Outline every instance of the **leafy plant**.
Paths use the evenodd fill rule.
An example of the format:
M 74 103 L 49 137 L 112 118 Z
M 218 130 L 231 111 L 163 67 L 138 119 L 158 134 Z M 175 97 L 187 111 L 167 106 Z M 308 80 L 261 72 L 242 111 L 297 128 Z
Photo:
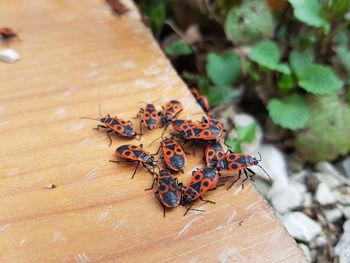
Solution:
M 238 6 L 233 6 L 229 11 L 226 18 L 225 25 L 225 31 L 227 38 L 231 40 L 236 44 L 244 44 L 251 43 L 258 40 L 270 37 L 273 35 L 273 21 L 272 16 L 268 9 L 267 5 L 265 1 L 257 0 L 253 0 L 251 1 L 243 1 L 242 5 Z
M 139 3 L 142 13 L 146 16 L 150 26 L 152 30 L 156 36 L 159 36 L 161 30 L 163 26 L 166 16 L 166 7 L 168 0 L 153 0 L 149 1 L 136 1 Z
M 206 68 L 207 75 L 214 84 L 218 86 L 223 85 L 230 85 L 237 81 L 239 76 L 240 70 L 240 59 L 234 52 L 230 52 L 224 55 L 219 55 L 215 53 L 209 53 L 207 57 L 207 61 Z
M 321 95 L 326 94 L 330 94 L 342 87 L 343 84 L 330 68 L 323 65 L 317 64 L 310 64 L 301 71 L 299 75 L 299 79 L 298 83 L 300 87 L 311 93 Z
M 174 56 L 187 55 L 192 54 L 192 50 L 191 47 L 182 40 L 174 40 L 176 41 L 172 42 L 170 46 L 166 48 L 165 49 L 166 54 L 170 56 Z
M 154 33 L 158 38 L 166 12 L 177 27 L 173 27 L 172 39 L 177 36 L 191 43 L 191 47 L 181 40 L 174 41 L 165 50 L 180 73 L 190 85 L 196 85 L 207 97 L 211 106 L 239 102 L 240 109 L 259 113 L 258 119 L 264 120 L 268 118 L 283 131 L 279 134 L 281 142 L 285 141 L 285 134 L 295 139 L 293 148 L 308 161 L 315 161 L 323 159 L 333 159 L 349 151 L 350 147 L 345 140 L 349 133 L 348 127 L 350 112 L 347 104 L 350 104 L 350 61 L 349 39 L 350 21 L 350 0 L 292 0 L 284 1 L 244 0 L 184 1 L 138 0 L 149 4 L 142 7 L 147 13 Z M 253 127 L 236 127 L 237 138 L 229 138 L 228 142 L 235 151 L 241 151 L 241 144 L 250 140 L 253 133 Z M 186 11 L 179 11 L 178 3 L 187 7 Z M 191 54 L 195 50 L 194 55 L 185 58 L 180 56 Z M 166 30 L 162 30 L 162 38 L 167 39 L 163 36 Z M 193 24 L 198 29 L 193 32 Z M 237 84 L 240 88 L 238 93 Z
M 313 55 L 309 52 L 300 52 L 296 50 L 294 50 L 290 53 L 289 58 L 289 59 L 291 67 L 298 77 L 305 67 L 313 63 L 314 59 Z
M 249 56 L 250 59 L 255 62 L 261 66 L 271 70 L 275 70 L 285 74 L 290 74 L 290 70 L 287 64 L 280 63 L 281 57 L 279 49 L 277 45 L 273 42 L 268 40 L 264 40 L 257 43 L 253 48 Z
M 234 97 L 237 95 L 237 91 L 231 86 L 238 80 L 241 66 L 239 57 L 233 52 L 229 52 L 221 55 L 216 53 L 209 53 L 207 57 L 206 70 L 207 75 L 211 82 L 211 83 L 207 81 L 204 86 L 203 83 L 199 83 L 199 87 L 202 93 L 206 95 L 211 106 L 214 106 L 221 103 L 226 103 L 230 101 Z
M 230 147 L 233 152 L 242 152 L 242 143 L 251 143 L 254 141 L 256 133 L 257 125 L 258 124 L 254 123 L 246 126 L 240 126 L 236 127 L 237 138 L 228 138 L 226 142 Z
M 337 57 L 339 61 L 348 73 L 349 71 L 350 73 L 350 52 L 348 50 L 346 46 L 339 46 L 337 50 Z
M 314 59 L 310 52 L 300 52 L 293 50 L 289 56 L 290 64 L 297 81 L 298 86 L 308 92 L 317 95 L 330 94 L 342 87 L 342 82 L 334 73 L 331 69 L 323 65 L 313 63 Z M 300 95 L 294 94 L 289 99 L 284 102 L 278 99 L 273 99 L 269 101 L 267 106 L 270 116 L 274 123 L 278 124 L 285 128 L 295 130 L 303 128 L 308 120 L 308 108 L 304 100 Z M 277 45 L 271 41 L 264 40 L 257 43 L 249 54 L 249 58 L 265 69 L 279 72 L 283 74 L 278 84 L 281 90 L 287 91 L 294 87 L 296 83 L 290 75 L 292 73 L 288 65 L 280 62 L 281 58 L 280 51 Z
M 274 99 L 270 100 L 267 107 L 270 115 L 274 123 L 278 124 L 285 128 L 295 130 L 299 129 L 304 128 L 309 117 L 309 113 L 308 108 L 304 99 L 302 96 L 294 94 L 290 98 L 285 101 L 282 101 L 278 99 Z
M 305 129 L 298 133 L 296 143 L 296 147 L 299 154 L 303 159 L 311 162 L 315 162 L 323 160 L 334 160 L 338 155 L 345 154 L 350 150 L 350 141 L 348 136 L 350 133 L 350 110 L 349 106 L 339 100 L 338 96 L 334 94 L 329 96 L 312 97 L 309 104 L 310 116 Z
M 235 97 L 236 97 L 238 92 L 230 86 L 206 86 L 201 83 L 199 85 L 200 92 L 201 91 L 207 98 L 210 106 L 215 106 L 219 104 L 224 104 L 229 102 Z
M 320 2 L 316 0 L 289 0 L 294 9 L 294 14 L 297 19 L 302 22 L 308 25 L 316 27 L 322 27 L 326 29 L 327 31 L 329 28 L 329 24 L 327 20 L 323 17 Z

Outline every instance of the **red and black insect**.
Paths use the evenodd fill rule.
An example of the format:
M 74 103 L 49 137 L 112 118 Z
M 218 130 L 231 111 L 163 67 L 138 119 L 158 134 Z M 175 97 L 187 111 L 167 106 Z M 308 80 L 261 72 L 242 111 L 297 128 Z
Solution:
M 196 123 L 195 125 L 191 125 L 186 129 L 185 130 L 183 125 L 183 129 L 179 131 L 178 138 L 182 140 L 203 140 L 207 141 L 212 140 L 216 140 L 224 136 L 225 131 L 222 125 L 215 125 L 209 122 L 207 123 L 202 122 L 200 123 Z
M 174 178 L 170 172 L 164 169 L 160 171 L 159 172 L 153 182 L 151 188 L 145 190 L 150 190 L 154 188 L 154 184 L 157 180 L 158 187 L 158 191 L 154 193 L 156 197 L 159 201 L 163 207 L 164 216 L 165 218 L 165 209 L 168 208 L 174 208 L 178 206 L 180 202 L 181 198 L 181 191 L 182 185 L 178 182 L 177 178 Z
M 145 107 L 140 109 L 138 114 L 137 117 L 141 117 L 140 128 L 140 132 L 142 135 L 142 131 L 141 124 L 144 123 L 147 128 L 147 129 L 152 130 L 161 126 L 162 124 L 162 113 L 158 111 L 154 105 L 149 103 Z
M 84 119 L 90 119 L 99 121 L 103 124 L 98 126 L 94 129 L 99 130 L 100 128 L 107 129 L 106 133 L 110 141 L 109 147 L 112 143 L 111 139 L 110 134 L 114 133 L 123 137 L 131 139 L 136 137 L 138 135 L 136 131 L 134 130 L 133 125 L 131 121 L 126 121 L 120 118 L 116 117 L 111 117 L 108 113 L 105 117 L 100 114 L 100 118 L 99 119 L 95 119 L 86 117 L 81 117 Z
M 176 115 L 180 113 L 183 109 L 182 103 L 177 100 L 172 100 L 168 102 L 167 102 L 163 109 L 162 118 L 164 124 L 167 125 L 173 120 Z
M 224 128 L 223 123 L 217 119 L 209 117 L 207 118 L 203 117 L 201 123 L 207 123 L 218 128 L 218 129 L 222 129 L 223 130 Z
M 239 171 L 238 178 L 232 182 L 230 186 L 227 189 L 231 188 L 235 182 L 239 180 L 243 170 L 246 177 L 243 181 L 243 182 L 248 179 L 254 181 L 252 178 L 255 174 L 256 173 L 247 167 L 254 166 L 254 165 L 258 166 L 266 173 L 270 180 L 271 180 L 269 175 L 268 174 L 259 164 L 259 160 L 247 154 L 234 153 L 230 152 L 231 153 L 228 153 L 221 159 L 219 168 L 225 171 Z M 244 188 L 244 184 L 242 184 L 243 189 Z M 251 175 L 247 174 L 249 172 Z
M 206 144 L 204 161 L 206 162 L 206 166 L 210 168 L 219 168 L 223 166 L 222 161 L 223 158 L 227 152 L 227 147 L 225 144 L 223 139 L 222 139 L 215 141 L 210 141 L 207 145 Z
M 13 41 L 13 39 L 18 37 L 18 34 L 14 32 L 11 28 L 5 27 L 1 27 L 0 30 L 0 35 L 2 40 L 6 43 L 10 42 L 12 39 Z
M 211 201 L 206 200 L 202 197 L 207 191 L 215 189 L 217 185 L 219 178 L 219 172 L 215 169 L 206 167 L 201 169 L 197 169 L 192 172 L 192 178 L 190 183 L 183 191 L 183 196 L 180 204 L 186 207 L 186 211 L 185 215 L 187 214 L 188 210 L 190 210 L 194 202 L 198 199 L 206 202 L 215 203 Z
M 163 155 L 162 154 L 162 159 L 164 163 L 167 167 L 173 171 L 183 171 L 184 168 L 186 164 L 186 156 L 187 154 L 179 142 L 178 143 L 175 139 L 169 138 L 165 138 L 161 143 L 161 144 L 156 154 L 158 154 L 159 150 L 162 149 Z
M 116 14 L 120 16 L 128 12 L 130 10 L 119 0 L 106 0 L 106 1 L 111 7 Z
M 125 145 L 119 146 L 116 150 L 116 155 L 124 160 L 124 162 L 137 162 L 137 165 L 131 178 L 133 178 L 134 177 L 139 166 L 141 163 L 152 175 L 153 173 L 148 166 L 154 167 L 158 166 L 157 165 L 156 161 L 154 161 L 154 156 L 152 155 L 148 152 L 143 149 L 143 145 L 141 143 L 139 146 L 133 145 L 127 144 L 129 145 Z M 123 162 L 123 161 L 117 161 L 111 160 L 109 161 L 118 163 Z
M 187 130 L 191 127 L 195 126 L 197 124 L 189 120 L 184 120 L 176 119 L 178 120 L 173 120 L 171 121 L 171 125 L 173 129 L 179 132 L 186 130 Z
M 189 89 L 195 98 L 197 102 L 206 113 L 207 114 L 209 115 L 210 109 L 208 101 L 206 97 L 200 93 L 198 89 L 194 88 Z

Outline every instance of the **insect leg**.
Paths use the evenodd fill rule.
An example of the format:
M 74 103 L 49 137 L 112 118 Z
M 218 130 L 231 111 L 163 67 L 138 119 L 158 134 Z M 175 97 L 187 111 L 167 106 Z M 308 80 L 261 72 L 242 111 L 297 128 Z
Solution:
M 193 202 L 188 209 L 186 206 L 186 211 L 184 215 L 185 217 L 186 215 L 187 214 L 189 210 L 201 212 L 205 212 L 205 210 L 199 209 L 194 209 L 191 207 L 195 204 Z
M 163 208 L 163 213 L 164 219 L 166 216 L 166 214 L 165 207 L 161 200 L 159 196 L 159 191 L 156 191 L 154 194 L 162 206 Z
M 147 164 L 142 163 L 143 167 L 145 167 L 152 176 L 154 176 L 155 175 L 154 170 L 152 172 L 150 168 L 145 165 Z
M 185 216 L 186 216 L 188 212 L 194 204 L 193 202 L 188 208 L 186 205 L 186 211 L 184 215 Z
M 246 168 L 246 170 L 250 172 L 252 175 L 249 176 L 250 180 L 252 180 L 254 182 L 256 181 L 252 178 L 257 174 L 255 172 L 249 168 Z
M 107 127 L 103 125 L 99 125 L 95 128 L 92 129 L 97 130 L 99 130 L 101 128 L 107 128 Z
M 117 160 L 119 161 L 115 160 L 109 160 L 109 162 L 120 163 L 127 163 L 134 162 L 134 160 Z
M 239 173 L 237 179 L 233 180 L 233 182 L 231 184 L 226 190 L 230 189 L 233 185 L 233 184 L 239 180 L 241 175 L 241 170 L 239 170 Z
M 152 190 L 157 179 L 155 178 L 154 177 L 152 184 L 150 188 L 145 189 L 145 191 L 147 191 Z
M 207 190 L 207 192 L 215 190 L 220 187 L 226 185 L 224 183 L 222 184 L 217 184 L 216 187 L 209 190 Z
M 138 162 L 136 167 L 131 178 L 132 179 L 133 179 L 139 166 L 140 162 Z
M 132 117 L 132 119 L 136 119 L 139 118 L 144 111 L 143 108 L 140 108 L 140 109 L 135 117 Z
M 244 189 L 244 182 L 249 179 L 251 178 L 249 176 L 246 169 L 243 169 L 244 173 L 246 177 L 245 178 L 242 182 L 242 189 Z
M 142 132 L 142 125 L 143 121 L 144 120 L 140 121 L 139 128 L 139 135 L 140 135 L 144 134 Z
M 210 203 L 215 204 L 215 202 L 208 200 L 204 199 L 200 196 L 199 195 L 199 199 L 202 201 Z
M 195 140 L 192 140 L 193 146 L 193 155 L 195 158 L 195 149 L 196 145 Z
M 135 139 L 138 141 L 142 140 L 141 139 L 141 135 L 143 134 L 139 133 L 136 133 Z M 138 138 L 136 137 L 138 134 Z
M 158 155 L 159 152 L 162 146 L 162 144 L 161 144 L 158 149 L 156 153 L 151 155 L 155 156 Z
M 178 181 L 178 178 L 173 179 L 177 182 L 176 183 L 178 186 L 180 190 L 183 188 L 184 188 L 183 183 Z M 183 192 L 181 190 L 181 199 L 182 199 Z
M 110 136 L 110 133 L 114 132 L 113 131 L 112 129 L 111 131 L 107 131 L 106 133 L 110 141 L 109 146 L 109 148 L 112 144 L 112 140 Z
M 167 129 L 169 125 L 166 125 L 166 126 L 163 131 L 161 136 L 162 138 Z

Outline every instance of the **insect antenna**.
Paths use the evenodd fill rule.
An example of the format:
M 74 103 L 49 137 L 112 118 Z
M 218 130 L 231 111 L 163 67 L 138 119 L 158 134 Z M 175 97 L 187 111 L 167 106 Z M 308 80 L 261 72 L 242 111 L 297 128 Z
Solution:
M 162 97 L 158 97 L 157 99 L 152 102 L 152 104 L 153 104 L 161 98 Z
M 259 162 L 263 160 L 262 159 L 260 152 L 258 152 L 259 156 L 259 161 L 258 159 Z
M 162 97 L 158 97 L 157 99 L 151 102 L 152 103 L 142 101 L 138 101 L 138 103 L 151 104 L 153 104 L 161 98 Z
M 99 102 L 99 112 L 101 119 L 103 116 L 102 115 L 101 106 L 101 102 Z
M 166 126 L 163 131 L 161 135 L 162 138 L 165 132 L 169 126 L 169 124 L 167 125 Z
M 161 138 L 164 140 L 163 135 L 162 133 L 162 136 L 159 137 L 152 141 L 148 146 L 149 147 L 156 141 Z
M 99 121 L 101 120 L 93 118 L 87 117 L 82 117 L 79 119 L 88 119 L 98 121 Z
M 261 168 L 265 173 L 268 177 L 270 182 L 272 182 L 270 175 L 266 172 L 266 171 L 261 165 L 257 164 L 257 166 Z

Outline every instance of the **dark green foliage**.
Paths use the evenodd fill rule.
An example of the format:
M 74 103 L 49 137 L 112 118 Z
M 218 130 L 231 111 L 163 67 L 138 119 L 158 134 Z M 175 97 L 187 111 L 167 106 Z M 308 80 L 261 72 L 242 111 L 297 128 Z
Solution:
M 308 107 L 310 110 L 310 116 L 305 129 L 298 133 L 296 143 L 296 147 L 299 154 L 303 159 L 311 162 L 315 162 L 323 160 L 334 160 L 337 156 L 348 153 L 350 146 L 350 142 L 349 138 L 350 130 L 350 110 L 349 106 L 342 102 L 340 100 L 337 95 L 329 95 L 331 96 L 313 97 L 310 100 Z
M 294 147 L 306 160 L 313 161 L 334 158 L 350 150 L 348 139 L 350 118 L 350 55 L 349 37 L 350 27 L 350 0 L 290 0 L 278 3 L 280 9 L 268 5 L 278 0 L 247 0 L 187 1 L 181 0 L 164 1 L 158 0 L 143 0 L 141 6 L 143 11 L 148 17 L 154 34 L 158 37 L 166 17 L 179 26 L 171 35 L 174 42 L 165 41 L 165 52 L 169 55 L 181 74 L 190 85 L 195 85 L 206 95 L 211 106 L 234 102 L 238 102 L 242 111 L 250 110 L 259 113 L 259 120 L 271 119 L 273 123 L 284 128 L 283 133 L 296 137 Z M 241 142 L 249 143 L 255 135 L 255 127 L 236 127 L 237 138 L 230 138 L 227 143 L 237 152 L 241 151 Z M 180 2 L 184 6 L 191 6 L 191 12 L 185 10 L 180 14 L 172 13 L 173 6 Z M 193 35 L 188 35 L 187 29 L 194 25 L 198 26 L 200 33 L 193 42 L 189 41 Z M 280 143 L 285 139 L 280 135 Z
M 192 54 L 192 50 L 190 46 L 185 43 L 184 41 L 180 40 L 175 40 L 170 46 L 165 49 L 166 54 L 170 56 L 174 56 L 187 55 Z
M 254 141 L 256 134 L 257 125 L 258 124 L 254 123 L 246 126 L 240 126 L 236 127 L 237 137 L 235 138 L 228 138 L 226 142 L 230 147 L 233 152 L 238 152 L 238 153 L 242 152 L 242 143 L 251 143 Z
M 240 5 L 232 7 L 228 13 L 226 18 L 225 25 L 225 31 L 227 38 L 231 40 L 236 44 L 242 44 L 253 43 L 258 40 L 266 38 L 271 37 L 273 33 L 273 21 L 272 16 L 265 1 L 257 0 L 252 0 L 250 1 L 245 1 Z

